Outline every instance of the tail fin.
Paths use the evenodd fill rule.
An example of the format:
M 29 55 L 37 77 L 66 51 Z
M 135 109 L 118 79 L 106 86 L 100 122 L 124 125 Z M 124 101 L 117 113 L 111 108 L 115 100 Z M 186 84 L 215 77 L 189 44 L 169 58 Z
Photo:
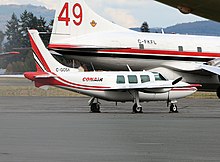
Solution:
M 85 0 L 59 0 L 60 2 L 56 10 L 56 12 L 54 22 L 53 29 L 50 41 L 50 45 L 59 44 L 62 42 L 64 44 L 69 42 L 65 42 L 66 39 L 70 38 L 74 38 L 87 34 L 101 32 L 115 31 L 120 32 L 125 31 L 129 31 L 129 29 L 124 28 L 109 21 L 103 18 L 90 9 L 84 1 Z
M 56 73 L 63 72 L 78 71 L 78 69 L 70 68 L 63 65 L 58 62 L 50 53 L 43 43 L 41 39 L 37 30 L 29 30 L 29 35 L 32 48 L 32 49 L 34 53 L 33 53 L 37 68 L 38 71 L 47 72 L 51 72 Z

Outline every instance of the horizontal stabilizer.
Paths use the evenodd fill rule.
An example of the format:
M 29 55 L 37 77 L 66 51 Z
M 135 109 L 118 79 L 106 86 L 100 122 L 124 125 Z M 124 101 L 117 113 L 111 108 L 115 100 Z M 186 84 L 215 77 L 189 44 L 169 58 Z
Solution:
M 43 79 L 52 78 L 56 78 L 58 76 L 51 74 L 43 74 L 41 75 L 36 75 L 35 78 L 38 79 Z
M 46 79 L 55 78 L 58 76 L 51 73 L 43 72 L 25 72 L 24 75 L 27 79 L 34 81 L 37 79 Z

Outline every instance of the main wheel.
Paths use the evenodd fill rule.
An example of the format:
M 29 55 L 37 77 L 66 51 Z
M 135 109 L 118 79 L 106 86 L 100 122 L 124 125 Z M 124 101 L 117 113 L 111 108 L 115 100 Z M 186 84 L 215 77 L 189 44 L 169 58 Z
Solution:
M 171 102 L 170 109 L 170 113 L 178 113 L 178 109 L 176 104 L 172 103 Z
M 220 88 L 219 86 L 216 92 L 217 95 L 220 100 Z
M 90 108 L 92 113 L 100 113 L 100 104 L 98 103 L 93 103 Z
M 136 102 L 133 106 L 133 113 L 143 113 L 142 108 L 141 106 L 137 106 Z

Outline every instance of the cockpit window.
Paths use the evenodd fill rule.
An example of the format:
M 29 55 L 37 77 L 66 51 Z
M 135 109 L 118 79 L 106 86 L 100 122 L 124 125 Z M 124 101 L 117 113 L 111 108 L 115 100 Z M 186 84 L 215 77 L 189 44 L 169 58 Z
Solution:
M 150 77 L 147 75 L 142 75 L 140 76 L 141 78 L 141 83 L 149 82 L 150 81 Z
M 129 83 L 134 84 L 138 83 L 137 76 L 135 75 L 128 75 L 128 79 Z
M 155 81 L 166 81 L 168 79 L 166 79 L 159 73 L 153 72 L 155 79 Z
M 124 84 L 125 82 L 125 77 L 122 75 L 118 75 L 117 78 L 117 82 L 116 80 L 117 84 Z

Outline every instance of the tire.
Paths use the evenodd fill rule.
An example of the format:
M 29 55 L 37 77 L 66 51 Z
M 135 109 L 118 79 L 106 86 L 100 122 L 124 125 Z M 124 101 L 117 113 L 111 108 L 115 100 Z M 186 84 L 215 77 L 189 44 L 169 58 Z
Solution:
M 176 104 L 171 103 L 170 108 L 170 113 L 178 113 L 178 109 Z
M 220 100 L 220 88 L 219 86 L 216 92 L 216 94 Z
M 142 108 L 141 106 L 137 106 L 136 102 L 133 106 L 133 113 L 143 113 Z
M 92 113 L 100 113 L 100 104 L 98 103 L 94 103 L 90 106 L 92 107 L 90 108 Z

